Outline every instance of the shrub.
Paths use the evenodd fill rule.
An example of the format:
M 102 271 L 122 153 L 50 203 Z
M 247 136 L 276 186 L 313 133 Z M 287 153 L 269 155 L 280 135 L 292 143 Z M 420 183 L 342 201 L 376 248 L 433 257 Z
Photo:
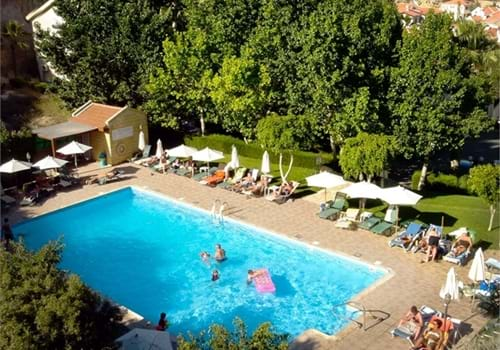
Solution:
M 256 143 L 251 143 L 247 144 L 242 140 L 226 135 L 214 134 L 207 136 L 195 136 L 185 140 L 185 144 L 201 149 L 207 146 L 223 152 L 226 154 L 231 154 L 231 146 L 234 145 L 237 147 L 239 155 L 246 157 L 257 159 L 261 159 L 264 149 Z M 288 159 L 287 155 L 293 154 L 294 158 L 294 166 L 313 169 L 318 167 L 319 164 L 316 163 L 318 157 L 321 157 L 323 163 L 329 163 L 332 159 L 332 155 L 327 153 L 318 153 L 284 150 L 283 152 L 284 158 Z M 274 153 L 268 150 L 272 162 L 278 163 L 279 153 Z
M 464 175 L 458 178 L 458 188 L 467 193 L 470 193 L 469 187 L 468 185 L 469 175 Z
M 468 193 L 468 175 L 464 175 L 459 178 L 455 175 L 451 174 L 428 172 L 426 179 L 426 186 L 428 190 L 443 192 L 456 193 Z M 422 171 L 418 170 L 413 173 L 412 178 L 412 189 L 415 190 L 417 189 L 419 180 Z
M 414 190 L 418 190 L 418 185 L 420 178 L 421 174 L 421 170 L 416 170 L 413 174 L 411 178 L 411 188 Z

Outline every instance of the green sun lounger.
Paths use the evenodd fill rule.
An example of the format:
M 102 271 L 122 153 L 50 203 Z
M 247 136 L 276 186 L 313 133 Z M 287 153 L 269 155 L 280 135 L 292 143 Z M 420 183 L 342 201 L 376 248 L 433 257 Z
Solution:
M 376 234 L 383 235 L 390 235 L 392 227 L 394 226 L 393 224 L 385 221 L 381 221 L 370 229 L 370 231 Z
M 359 224 L 358 227 L 366 230 L 370 230 L 373 227 L 379 223 L 380 223 L 381 219 L 374 216 L 372 216 L 367 219 Z
M 323 219 L 333 219 L 342 211 L 344 206 L 346 202 L 344 198 L 338 198 L 328 207 L 318 213 L 318 216 Z

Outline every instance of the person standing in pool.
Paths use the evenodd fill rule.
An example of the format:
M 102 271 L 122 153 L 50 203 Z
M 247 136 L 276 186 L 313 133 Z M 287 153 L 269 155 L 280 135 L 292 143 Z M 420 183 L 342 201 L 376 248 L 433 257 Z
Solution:
M 218 270 L 213 270 L 211 279 L 213 282 L 217 281 L 220 277 Z
M 216 244 L 216 250 L 214 256 L 214 257 L 217 262 L 221 262 L 227 259 L 225 250 L 222 248 L 220 244 Z

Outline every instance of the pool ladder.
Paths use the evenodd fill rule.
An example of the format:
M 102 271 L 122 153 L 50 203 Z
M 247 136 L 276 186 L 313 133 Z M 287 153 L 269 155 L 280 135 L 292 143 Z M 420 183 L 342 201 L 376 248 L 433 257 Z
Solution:
M 389 313 L 379 310 L 371 310 L 367 309 L 364 305 L 358 302 L 354 301 L 350 301 L 337 305 L 335 305 L 333 309 L 333 313 L 336 314 L 336 309 L 342 306 L 346 306 L 356 310 L 352 312 L 349 312 L 349 316 L 343 316 L 346 320 L 354 322 L 357 326 L 365 331 L 382 322 L 391 316 Z M 362 322 L 361 322 L 354 318 L 358 312 L 361 312 L 362 316 Z M 368 317 L 377 321 L 369 326 L 368 327 L 367 317 Z M 374 315 L 377 313 L 383 315 L 381 316 Z
M 213 219 L 218 221 L 219 223 L 223 222 L 224 216 L 224 211 L 228 205 L 228 203 L 226 202 L 220 203 L 222 202 L 218 199 L 217 199 L 213 202 L 211 214 Z

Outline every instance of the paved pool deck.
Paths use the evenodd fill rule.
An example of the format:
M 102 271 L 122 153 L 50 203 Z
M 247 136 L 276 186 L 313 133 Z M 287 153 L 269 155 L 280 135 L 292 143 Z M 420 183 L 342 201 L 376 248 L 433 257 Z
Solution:
M 389 332 L 393 329 L 411 305 L 425 305 L 444 312 L 443 300 L 439 298 L 439 291 L 446 279 L 446 275 L 450 267 L 454 266 L 460 280 L 469 283 L 467 274 L 471 264 L 461 267 L 445 262 L 420 264 L 422 254 L 407 253 L 402 249 L 388 247 L 388 237 L 379 236 L 363 230 L 350 231 L 336 228 L 333 221 L 319 219 L 316 215 L 319 205 L 307 200 L 299 199 L 279 205 L 261 198 L 254 198 L 222 189 L 204 186 L 188 178 L 170 174 L 161 174 L 133 164 L 124 164 L 114 167 L 124 170 L 127 178 L 102 185 L 92 184 L 77 188 L 63 190 L 36 206 L 12 208 L 8 215 L 13 223 L 61 208 L 76 202 L 127 186 L 135 186 L 158 192 L 209 211 L 215 199 L 228 203 L 225 215 L 263 228 L 302 242 L 344 254 L 348 256 L 385 267 L 392 272 L 388 278 L 358 295 L 354 300 L 364 305 L 366 309 L 382 311 L 390 316 L 376 325 L 374 319 L 368 318 L 368 330 L 360 329 L 353 323 L 335 336 L 325 336 L 311 329 L 295 339 L 291 346 L 293 350 L 326 349 L 408 349 L 410 343 L 400 338 L 392 338 Z M 450 303 L 448 311 L 452 317 L 462 320 L 459 343 L 469 340 L 488 320 L 477 312 L 472 312 L 470 300 L 462 299 Z M 103 173 L 109 169 L 99 169 L 95 163 L 79 168 L 79 173 L 82 180 L 94 174 Z M 497 251 L 486 251 L 485 256 L 499 257 Z

